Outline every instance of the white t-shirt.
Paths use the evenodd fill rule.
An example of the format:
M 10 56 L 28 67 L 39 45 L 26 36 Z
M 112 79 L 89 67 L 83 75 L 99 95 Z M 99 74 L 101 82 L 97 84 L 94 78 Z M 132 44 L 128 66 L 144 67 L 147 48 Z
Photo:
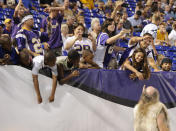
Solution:
M 157 33 L 157 29 L 158 29 L 157 25 L 156 25 L 152 23 L 148 24 L 143 28 L 143 29 L 140 35 L 140 36 L 144 36 L 144 34 L 148 33 L 152 35 L 154 39 L 156 39 Z
M 170 41 L 171 46 L 175 46 L 176 40 L 176 31 L 173 29 L 169 35 L 168 37 L 169 39 L 169 43 Z
M 72 47 L 71 49 L 70 47 L 70 50 L 73 49 L 77 50 L 80 55 L 82 55 L 82 51 L 85 49 L 91 49 L 89 50 L 93 51 L 92 44 L 92 43 L 89 39 L 85 38 L 82 38 L 81 42 L 80 40 L 77 40 Z M 71 36 L 73 37 L 68 37 L 64 44 L 64 49 L 65 49 L 66 46 L 68 42 L 73 40 L 74 38 L 75 40 L 75 36 Z M 64 50 L 65 51 L 69 52 L 69 50 Z
M 44 65 L 44 56 L 40 55 L 33 58 L 33 63 L 32 74 L 34 75 L 38 75 L 40 69 L 44 67 L 48 67 L 52 70 L 52 74 L 56 76 L 58 75 L 57 68 L 57 66 L 56 65 L 52 67 L 50 67 L 46 65 Z
M 136 20 L 135 18 L 134 20 L 134 16 L 129 17 L 128 19 L 133 27 L 139 25 L 143 24 L 142 23 L 142 19 L 140 18 Z

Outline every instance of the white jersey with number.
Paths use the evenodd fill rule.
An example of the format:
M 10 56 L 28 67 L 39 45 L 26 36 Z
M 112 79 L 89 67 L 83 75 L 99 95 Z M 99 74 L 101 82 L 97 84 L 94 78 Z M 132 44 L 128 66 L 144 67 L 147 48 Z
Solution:
M 86 49 L 91 49 L 89 50 L 93 51 L 92 44 L 92 43 L 89 39 L 85 38 L 82 38 L 81 42 L 80 40 L 78 40 L 76 41 L 70 49 L 71 50 L 72 49 L 73 49 L 77 50 L 80 55 L 82 55 L 82 51 Z M 63 46 L 64 46 L 64 49 L 65 49 L 66 45 L 71 41 L 76 38 L 74 37 L 76 36 L 71 36 L 73 37 L 68 37 Z M 63 50 L 66 51 L 68 54 L 69 50 Z

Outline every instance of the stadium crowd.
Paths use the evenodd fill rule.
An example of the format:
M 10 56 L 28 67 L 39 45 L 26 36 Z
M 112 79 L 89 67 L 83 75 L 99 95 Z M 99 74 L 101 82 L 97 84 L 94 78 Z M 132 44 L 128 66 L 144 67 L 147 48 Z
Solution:
M 50 102 L 54 101 L 54 96 L 58 80 L 60 84 L 67 83 L 70 79 L 79 75 L 78 68 L 89 69 L 110 69 L 127 70 L 131 71 L 130 78 L 142 80 L 145 79 L 149 79 L 151 71 L 174 71 L 173 65 L 176 65 L 176 20 L 176 2 L 173 0 L 141 0 L 137 1 L 129 0 L 124 1 L 104 0 L 81 0 L 79 1 L 69 0 L 38 1 L 34 0 L 18 0 L 20 1 L 7 0 L 5 4 L 2 0 L 0 5 L 2 9 L 5 8 L 14 9 L 13 16 L 6 17 L 0 27 L 0 65 L 19 65 L 32 70 L 33 81 L 35 90 L 37 94 L 38 103 L 42 103 L 42 98 L 39 90 L 38 73 L 40 73 L 52 77 L 53 81 L 51 94 L 49 98 Z M 37 14 L 43 14 L 40 20 L 36 21 Z M 37 21 L 39 26 L 35 26 Z

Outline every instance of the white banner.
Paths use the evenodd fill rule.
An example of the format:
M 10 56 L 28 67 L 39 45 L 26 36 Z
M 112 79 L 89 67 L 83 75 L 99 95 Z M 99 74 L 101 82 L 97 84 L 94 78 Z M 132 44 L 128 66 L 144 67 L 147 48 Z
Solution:
M 43 100 L 43 104 L 37 104 L 37 100 L 35 92 L 33 86 L 32 76 L 31 71 L 25 69 L 21 67 L 15 66 L 0 66 L 0 101 L 1 105 L 0 110 L 0 131 L 133 131 L 133 108 L 126 107 L 118 104 L 116 104 L 85 92 L 76 88 L 66 85 L 62 86 L 58 85 L 56 91 L 55 101 L 52 103 L 48 103 L 48 98 L 50 94 L 52 81 L 51 79 L 41 75 L 39 75 L 39 81 L 40 89 Z M 176 108 L 171 108 L 173 109 L 169 109 L 169 115 L 170 119 L 171 131 L 176 131 Z

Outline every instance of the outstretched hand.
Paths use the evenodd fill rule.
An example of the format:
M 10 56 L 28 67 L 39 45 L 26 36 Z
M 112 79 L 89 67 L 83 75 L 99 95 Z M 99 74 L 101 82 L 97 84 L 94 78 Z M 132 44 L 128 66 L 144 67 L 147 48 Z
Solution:
M 142 73 L 138 72 L 137 71 L 136 76 L 137 76 L 139 80 L 143 80 L 144 78 Z
M 133 73 L 129 75 L 130 79 L 135 80 L 137 77 L 135 73 Z
M 50 46 L 49 45 L 47 42 L 44 42 L 43 46 L 44 44 L 44 49 L 48 50 Z
M 79 71 L 75 70 L 71 73 L 72 77 L 80 76 L 78 75 L 80 74 Z
M 125 33 L 130 33 L 132 31 L 129 29 L 124 29 L 119 33 L 122 35 L 127 34 Z
M 115 3 L 115 7 L 118 8 L 125 2 L 122 1 L 118 1 Z
M 143 86 L 143 91 L 141 92 L 144 92 L 146 88 L 146 85 Z
M 49 102 L 53 102 L 54 100 L 54 96 L 50 96 L 49 98 Z
M 48 13 L 52 10 L 50 9 L 52 8 L 48 7 L 44 9 L 45 10 L 43 11 Z
M 40 96 L 37 97 L 38 103 L 38 104 L 42 103 L 42 97 Z

